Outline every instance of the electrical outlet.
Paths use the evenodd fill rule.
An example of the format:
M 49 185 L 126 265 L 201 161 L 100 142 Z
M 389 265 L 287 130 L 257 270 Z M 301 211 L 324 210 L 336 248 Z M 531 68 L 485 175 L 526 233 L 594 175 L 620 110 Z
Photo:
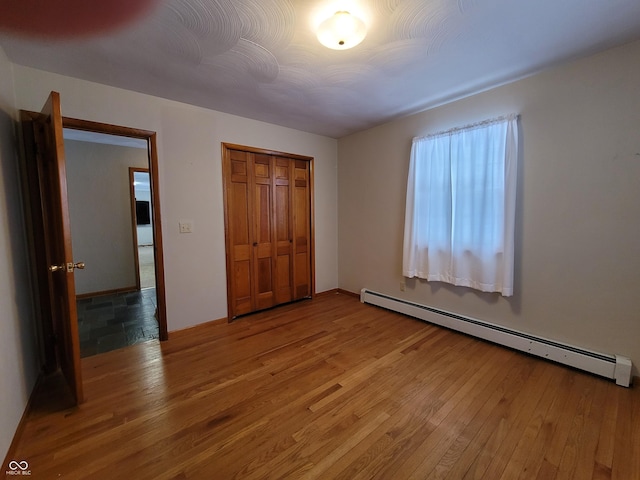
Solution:
M 406 283 L 403 281 L 401 281 L 400 284 L 400 291 L 405 291 L 406 287 Z
M 179 232 L 182 233 L 192 233 L 193 231 L 193 222 L 190 220 L 181 220 L 183 221 L 179 221 Z

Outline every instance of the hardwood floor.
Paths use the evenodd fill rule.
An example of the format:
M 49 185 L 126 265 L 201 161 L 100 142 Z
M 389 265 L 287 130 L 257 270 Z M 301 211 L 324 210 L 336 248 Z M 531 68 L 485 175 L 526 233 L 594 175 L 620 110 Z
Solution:
M 237 319 L 233 324 L 222 323 L 175 333 L 164 343 L 150 342 L 83 359 L 85 403 L 76 409 L 64 409 L 59 396 L 44 388 L 35 400 L 17 447 L 15 461 L 28 461 L 32 478 L 99 479 L 373 479 L 640 479 L 640 395 L 638 387 L 625 389 L 607 380 L 534 358 L 359 302 L 347 295 L 333 294 Z

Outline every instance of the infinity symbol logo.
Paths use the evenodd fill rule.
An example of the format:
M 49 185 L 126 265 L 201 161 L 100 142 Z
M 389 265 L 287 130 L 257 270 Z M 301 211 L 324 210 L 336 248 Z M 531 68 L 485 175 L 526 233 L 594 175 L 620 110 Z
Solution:
M 10 461 L 8 467 L 9 465 L 9 469 L 16 471 L 16 470 L 20 470 L 24 471 L 28 470 L 29 465 L 27 461 L 20 461 L 22 462 L 14 461 Z

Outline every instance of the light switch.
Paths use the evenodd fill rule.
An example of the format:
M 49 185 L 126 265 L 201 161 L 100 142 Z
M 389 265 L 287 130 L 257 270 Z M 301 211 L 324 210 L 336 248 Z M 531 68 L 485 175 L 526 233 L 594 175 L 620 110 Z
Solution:
M 180 233 L 192 233 L 193 231 L 193 221 L 191 220 L 183 220 L 179 221 L 179 229 Z

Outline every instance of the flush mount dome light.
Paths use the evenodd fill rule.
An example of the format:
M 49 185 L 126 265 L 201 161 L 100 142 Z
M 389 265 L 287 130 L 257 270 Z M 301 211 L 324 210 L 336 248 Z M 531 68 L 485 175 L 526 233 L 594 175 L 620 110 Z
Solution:
M 331 49 L 339 50 L 343 50 L 351 48 L 362 42 L 366 35 L 366 25 L 362 20 L 346 11 L 338 11 L 332 16 L 322 22 L 318 27 L 317 36 L 318 40 L 325 46 Z

